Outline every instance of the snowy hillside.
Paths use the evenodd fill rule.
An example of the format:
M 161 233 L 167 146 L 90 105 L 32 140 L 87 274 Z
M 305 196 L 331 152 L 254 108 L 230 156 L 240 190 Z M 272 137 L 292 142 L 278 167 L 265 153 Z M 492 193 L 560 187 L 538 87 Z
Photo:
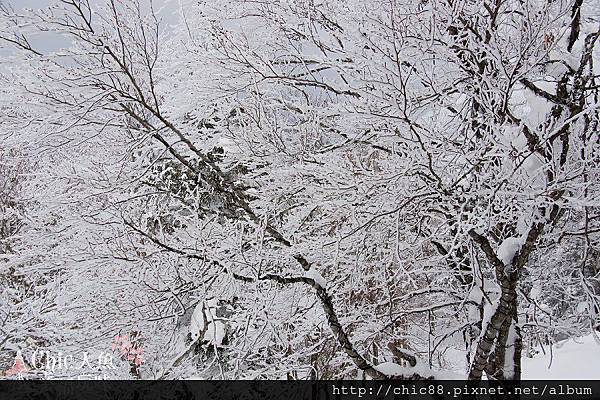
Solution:
M 584 337 L 569 339 L 554 345 L 552 349 L 545 347 L 546 354 L 540 353 L 532 358 L 523 358 L 523 379 L 556 380 L 600 380 L 600 344 L 591 334 Z

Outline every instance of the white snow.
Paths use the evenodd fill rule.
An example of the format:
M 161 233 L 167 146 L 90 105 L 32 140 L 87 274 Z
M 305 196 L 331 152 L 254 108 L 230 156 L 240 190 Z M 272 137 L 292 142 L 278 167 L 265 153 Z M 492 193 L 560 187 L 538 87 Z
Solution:
M 225 337 L 225 326 L 223 322 L 219 321 L 214 321 L 209 324 L 203 339 L 211 345 L 221 346 Z
M 532 358 L 523 358 L 522 363 L 522 379 L 528 379 L 569 380 L 567 379 L 590 380 L 600 380 L 600 346 L 591 334 L 584 337 L 573 339 L 569 339 L 553 346 L 551 355 L 548 347 L 545 348 L 546 354 L 541 353 Z
M 327 284 L 326 280 L 323 277 L 318 271 L 313 268 L 312 268 L 305 272 L 304 277 L 307 278 L 312 279 L 320 286 L 324 288 L 326 288 Z
M 208 308 L 215 309 L 218 305 L 218 300 L 215 298 L 210 298 L 205 301 L 207 309 Z
M 510 265 L 517 252 L 519 251 L 523 243 L 522 238 L 516 237 L 509 237 L 504 240 L 498 248 L 497 253 L 499 259 L 506 265 Z
M 422 362 L 417 362 L 416 367 L 405 367 L 393 362 L 384 362 L 373 367 L 377 370 L 388 376 L 411 376 L 415 373 L 423 377 L 432 377 L 439 380 L 464 380 L 466 376 L 447 371 L 436 371 L 423 364 Z
M 481 326 L 482 326 L 478 342 L 482 339 L 493 316 L 496 312 L 498 308 L 500 303 L 499 299 L 495 299 L 492 304 L 486 302 L 484 306 L 484 312 Z
M 473 302 L 477 304 L 481 303 L 483 299 L 483 294 L 479 286 L 474 285 L 469 294 L 468 299 Z M 469 317 L 472 320 L 476 320 L 479 316 L 480 312 L 478 307 L 469 305 L 467 308 Z
M 226 325 L 216 316 L 216 308 L 218 304 L 218 300 L 213 298 L 198 303 L 193 312 L 190 324 L 190 331 L 193 342 L 202 337 L 202 341 L 212 345 L 221 346 L 225 337 L 226 329 Z
M 514 376 L 514 367 L 515 345 L 515 341 L 517 337 L 515 325 L 514 320 L 510 326 L 507 340 L 507 344 L 503 369 L 506 376 Z
M 195 341 L 205 329 L 205 323 L 203 311 L 204 306 L 203 302 L 199 302 L 196 306 L 193 312 L 190 324 L 190 328 L 189 330 L 193 341 Z
M 529 296 L 530 299 L 534 300 L 538 298 L 542 292 L 542 290 L 539 284 L 534 284 L 530 291 Z
M 551 111 L 552 103 L 537 95 L 530 90 L 519 84 L 516 87 L 512 94 L 510 101 L 516 116 L 524 121 L 531 130 L 537 127 L 545 120 L 547 113 Z M 542 81 L 536 80 L 538 81 L 532 82 L 537 86 L 553 93 L 554 88 Z
M 579 313 L 583 313 L 589 310 L 590 308 L 590 304 L 587 302 L 579 302 L 576 308 L 576 311 Z
M 406 373 L 407 372 L 407 368 L 395 363 L 391 362 L 382 362 L 384 363 L 378 364 L 377 366 L 373 367 L 380 372 L 388 376 L 393 376 L 402 375 Z

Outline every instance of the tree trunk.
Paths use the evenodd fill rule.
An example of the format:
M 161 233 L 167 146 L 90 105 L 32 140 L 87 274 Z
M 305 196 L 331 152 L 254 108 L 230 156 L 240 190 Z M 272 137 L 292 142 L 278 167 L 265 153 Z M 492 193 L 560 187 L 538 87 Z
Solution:
M 512 318 L 505 320 L 500 329 L 494 351 L 490 356 L 488 366 L 485 370 L 489 377 L 498 380 L 520 380 L 521 374 L 521 366 L 522 342 L 520 331 L 518 324 L 517 304 L 515 299 Z
M 502 283 L 502 292 L 497 309 L 486 326 L 482 328 L 485 330 L 477 346 L 475 355 L 470 368 L 468 379 L 473 380 L 480 380 L 484 370 L 490 370 L 490 354 L 496 344 L 498 354 L 495 355 L 495 364 L 503 368 L 505 348 L 500 342 L 499 335 L 507 335 L 516 313 L 517 302 L 516 285 L 517 279 L 513 277 L 512 279 L 505 279 Z

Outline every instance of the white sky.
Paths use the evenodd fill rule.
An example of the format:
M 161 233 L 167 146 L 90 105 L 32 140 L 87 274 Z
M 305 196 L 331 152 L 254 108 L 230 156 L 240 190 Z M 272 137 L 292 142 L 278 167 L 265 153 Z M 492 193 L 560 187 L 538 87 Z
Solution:
M 27 37 L 33 48 L 43 52 L 56 50 L 66 45 L 65 41 L 59 34 L 51 33 L 41 33 L 43 34 L 29 35 Z M 173 24 L 177 19 L 178 14 L 177 11 L 180 5 L 180 0 L 152 0 L 155 10 L 159 10 L 161 7 L 165 7 L 158 13 L 162 19 L 162 24 L 163 28 L 169 24 Z M 56 1 L 51 0 L 0 0 L 0 3 L 9 5 L 16 11 L 26 8 L 37 9 L 46 7 Z M 11 55 L 10 45 L 4 41 L 0 41 L 0 59 Z M 90 3 L 94 6 L 94 1 L 98 5 L 102 0 L 93 0 Z M 150 0 L 141 0 L 143 4 L 149 4 Z

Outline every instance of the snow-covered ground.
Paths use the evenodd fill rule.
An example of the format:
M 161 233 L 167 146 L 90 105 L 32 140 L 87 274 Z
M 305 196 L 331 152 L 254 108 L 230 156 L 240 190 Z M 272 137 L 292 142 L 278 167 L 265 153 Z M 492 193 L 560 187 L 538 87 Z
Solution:
M 539 379 L 558 380 L 562 379 L 591 380 L 600 380 L 600 345 L 591 334 L 577 339 L 569 339 L 553 346 L 551 355 L 548 347 L 545 355 L 541 353 L 532 358 L 524 358 L 522 363 L 523 371 L 522 375 L 523 379 Z

